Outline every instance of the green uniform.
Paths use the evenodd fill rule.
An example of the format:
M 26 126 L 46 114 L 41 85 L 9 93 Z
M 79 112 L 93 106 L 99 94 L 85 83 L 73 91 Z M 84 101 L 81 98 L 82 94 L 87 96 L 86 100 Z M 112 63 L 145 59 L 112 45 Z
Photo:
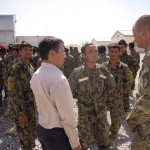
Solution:
M 111 68 L 111 63 L 108 61 L 102 64 L 105 65 L 113 76 L 114 76 L 116 84 L 116 87 L 114 91 L 109 96 L 108 94 L 107 101 L 107 107 L 110 111 L 111 122 L 110 131 L 111 132 L 110 137 L 112 139 L 116 139 L 117 137 L 117 135 L 121 125 L 121 117 L 123 102 L 123 94 L 124 88 L 126 91 L 130 91 L 131 86 L 133 82 L 133 78 L 132 73 L 126 64 L 123 63 L 119 61 L 118 60 L 117 65 L 115 69 L 113 68 Z
M 128 66 L 132 73 L 134 80 L 136 76 L 136 74 L 139 68 L 139 64 L 137 62 L 133 57 L 132 55 L 127 54 L 127 52 L 125 52 L 125 53 L 120 55 L 120 61 L 128 65 Z M 129 98 L 129 93 L 126 92 L 128 91 L 124 91 L 123 101 L 124 111 L 126 112 L 130 111 Z M 132 88 L 131 90 L 133 90 Z M 135 80 L 134 81 L 135 83 Z
M 63 72 L 66 77 L 67 78 L 68 78 L 74 69 L 75 65 L 75 61 L 73 57 L 73 56 L 68 53 L 69 54 L 66 54 L 65 62 L 64 63 L 63 68 Z
M 78 107 L 78 116 L 79 116 L 78 120 L 78 124 L 79 136 L 82 147 L 84 149 L 88 148 L 92 143 L 96 143 L 98 146 L 100 148 L 108 144 L 109 136 L 108 124 L 107 120 L 106 99 L 106 95 L 112 92 L 115 87 L 115 82 L 113 77 L 110 73 L 106 67 L 99 64 L 96 64 L 96 68 L 91 70 L 84 64 L 83 65 L 75 69 L 74 70 L 69 78 L 69 82 L 74 98 L 78 99 L 77 103 Z
M 128 126 L 130 130 L 133 134 L 133 138 L 131 146 L 131 150 L 150 150 L 150 51 L 148 51 L 145 56 L 143 60 L 143 63 L 142 68 L 139 75 L 139 83 L 138 87 L 139 89 L 138 98 L 136 102 L 135 108 L 131 114 L 127 117 L 127 120 Z
M 99 56 L 97 62 L 97 63 L 102 64 L 104 62 L 108 61 L 110 59 L 106 56 L 105 52 L 104 54 L 99 54 Z
M 0 56 L 0 108 L 2 105 L 2 92 L 4 83 L 3 76 L 3 58 L 4 57 Z
M 139 65 L 140 63 L 140 54 L 134 49 L 132 49 L 131 52 L 131 54 L 135 60 L 136 60 Z M 135 84 L 135 82 L 133 82 L 131 89 L 132 90 L 134 90 Z M 135 72 L 134 78 L 135 80 L 136 76 L 137 72 L 136 74 Z
M 36 121 L 35 106 L 35 102 L 34 97 L 32 91 L 30 87 L 30 82 L 29 84 L 32 75 L 34 71 L 31 65 L 27 66 L 24 65 L 22 61 L 19 62 L 13 66 L 8 78 L 8 89 L 10 98 L 9 101 L 10 101 L 9 106 L 10 104 L 14 115 L 15 122 L 17 129 L 17 133 L 18 133 L 21 145 L 24 149 L 27 148 L 30 150 L 33 145 L 35 141 L 36 135 Z M 19 117 L 21 114 L 25 114 L 27 116 L 28 120 L 28 124 L 25 128 L 21 128 L 19 122 Z

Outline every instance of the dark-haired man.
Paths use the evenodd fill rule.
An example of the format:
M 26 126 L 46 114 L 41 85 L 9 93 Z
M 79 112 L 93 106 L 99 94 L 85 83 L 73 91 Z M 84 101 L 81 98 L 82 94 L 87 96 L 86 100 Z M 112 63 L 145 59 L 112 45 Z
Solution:
M 68 78 L 74 69 L 75 67 L 75 60 L 71 54 L 69 53 L 69 49 L 65 47 L 65 52 L 66 56 L 65 61 L 63 67 L 63 72 L 66 77 L 67 78 Z
M 98 52 L 99 56 L 97 61 L 100 65 L 101 64 L 104 62 L 109 60 L 108 56 L 106 56 L 106 47 L 103 45 L 99 46 L 98 47 Z
M 115 148 L 115 144 L 117 137 L 121 124 L 121 118 L 123 103 L 123 93 L 124 89 L 130 91 L 131 86 L 133 82 L 133 78 L 132 73 L 126 64 L 122 63 L 119 59 L 120 52 L 120 48 L 119 45 L 114 43 L 108 46 L 109 52 L 109 61 L 104 62 L 103 65 L 105 65 L 113 76 L 114 76 L 116 84 L 116 88 L 115 89 L 112 93 L 107 96 L 107 107 L 110 112 L 111 124 L 110 129 L 109 144 L 110 148 L 114 149 Z
M 135 79 L 137 72 L 139 68 L 139 64 L 138 63 L 133 57 L 133 56 L 128 54 L 127 51 L 127 47 L 128 45 L 125 40 L 120 40 L 119 43 L 121 55 L 120 53 L 120 61 L 121 61 L 126 64 L 127 64 L 132 73 L 134 79 Z M 125 90 L 124 89 L 123 104 L 124 112 L 123 116 L 126 117 L 126 116 L 130 111 L 129 94 L 130 96 L 131 89 L 130 92 Z
M 63 66 L 65 58 L 64 47 L 64 42 L 60 39 L 53 37 L 49 37 L 42 40 L 39 45 L 39 54 L 42 60 L 41 66 L 34 74 L 30 82 L 36 100 L 38 115 L 38 137 L 43 149 L 44 150 L 81 150 L 81 147 L 79 143 L 78 135 L 78 131 L 76 127 L 77 123 L 75 118 L 74 107 L 74 103 L 71 91 L 67 80 L 63 73 L 60 69 Z
M 110 73 L 106 67 L 96 63 L 97 61 L 98 56 L 98 52 L 95 45 L 92 43 L 86 43 L 81 49 L 83 59 L 84 59 L 85 63 L 81 66 L 75 69 L 72 73 L 69 78 L 69 82 L 73 95 L 73 97 L 77 99 L 78 111 L 78 127 L 80 140 L 83 150 L 87 150 L 85 149 L 90 148 L 96 147 L 100 149 L 103 149 L 107 147 L 109 136 L 107 117 L 106 104 L 106 94 L 112 92 L 115 87 L 115 82 L 113 77 Z
M 13 115 L 17 131 L 17 132 L 19 136 L 21 147 L 22 150 L 32 150 L 35 145 L 36 131 L 36 123 L 35 104 L 35 100 L 32 91 L 30 87 L 30 81 L 31 77 L 34 72 L 33 68 L 30 64 L 29 62 L 32 54 L 32 46 L 28 43 L 24 41 L 20 44 L 20 58 L 19 62 L 14 65 L 11 70 L 8 77 L 8 90 L 10 99 L 9 100 L 9 104 L 13 112 Z

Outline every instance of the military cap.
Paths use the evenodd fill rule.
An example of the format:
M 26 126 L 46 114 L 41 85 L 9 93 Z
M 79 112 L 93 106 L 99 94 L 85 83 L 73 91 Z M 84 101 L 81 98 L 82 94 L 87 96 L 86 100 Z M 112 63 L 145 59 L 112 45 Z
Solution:
M 123 45 L 127 46 L 128 45 L 125 40 L 123 40 L 123 39 L 118 42 L 119 45 Z
M 113 44 L 109 44 L 108 47 L 109 51 L 111 48 L 118 48 L 120 52 L 120 45 L 119 47 L 118 43 L 111 43 Z

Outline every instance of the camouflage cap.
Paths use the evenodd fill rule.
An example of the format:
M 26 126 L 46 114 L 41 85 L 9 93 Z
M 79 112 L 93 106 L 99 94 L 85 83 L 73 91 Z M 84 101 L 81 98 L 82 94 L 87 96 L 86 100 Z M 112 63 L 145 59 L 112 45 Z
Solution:
M 128 45 L 125 40 L 123 40 L 123 39 L 119 41 L 118 44 L 121 45 L 126 45 L 124 46 Z

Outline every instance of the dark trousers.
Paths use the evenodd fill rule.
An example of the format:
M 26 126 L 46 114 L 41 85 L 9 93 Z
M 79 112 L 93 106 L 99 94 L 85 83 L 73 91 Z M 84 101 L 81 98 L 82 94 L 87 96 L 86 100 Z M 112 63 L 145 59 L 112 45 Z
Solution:
M 42 149 L 45 150 L 72 150 L 72 149 L 69 142 L 68 138 L 63 128 L 56 128 L 50 129 L 46 129 L 39 125 L 38 126 L 37 132 L 38 134 L 38 138 L 42 146 Z

